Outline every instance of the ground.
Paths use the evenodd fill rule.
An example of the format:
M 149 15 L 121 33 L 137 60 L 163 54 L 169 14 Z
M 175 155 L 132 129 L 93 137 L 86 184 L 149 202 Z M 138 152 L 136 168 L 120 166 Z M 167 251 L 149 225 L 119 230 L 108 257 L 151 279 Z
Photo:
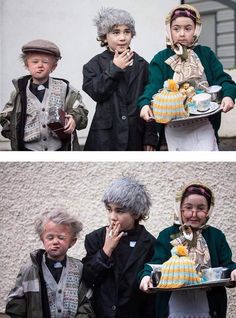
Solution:
M 236 151 L 236 137 L 232 137 L 234 138 L 220 138 L 219 150 L 222 151 Z M 9 142 L 6 142 L 0 141 L 0 151 L 6 151 L 10 150 L 10 146 Z M 161 147 L 161 151 L 165 151 L 167 150 L 166 145 L 164 145 Z

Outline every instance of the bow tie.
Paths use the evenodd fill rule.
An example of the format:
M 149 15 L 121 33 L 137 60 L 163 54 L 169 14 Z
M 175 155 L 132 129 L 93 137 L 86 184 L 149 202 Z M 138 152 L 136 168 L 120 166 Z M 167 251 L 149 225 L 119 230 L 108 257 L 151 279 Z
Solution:
M 45 86 L 43 85 L 39 85 L 37 88 L 38 91 L 45 90 Z
M 54 268 L 62 268 L 63 266 L 61 262 L 57 262 L 53 264 Z

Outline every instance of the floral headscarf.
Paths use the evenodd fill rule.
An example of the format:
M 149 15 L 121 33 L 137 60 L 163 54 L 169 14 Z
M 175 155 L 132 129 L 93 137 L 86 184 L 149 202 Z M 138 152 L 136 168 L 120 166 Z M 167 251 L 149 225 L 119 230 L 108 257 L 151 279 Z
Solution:
M 196 53 L 192 50 L 198 43 L 198 39 L 201 33 L 202 25 L 200 15 L 197 9 L 190 5 L 186 4 L 183 4 L 178 6 L 171 10 L 167 16 L 165 21 L 166 29 L 166 42 L 167 46 L 171 46 L 172 49 L 176 54 L 165 61 L 175 72 L 173 80 L 180 82 L 190 79 L 195 79 L 204 80 L 204 69 Z M 192 44 L 188 47 L 184 46 L 179 43 L 174 43 L 171 34 L 171 24 L 174 18 L 178 18 L 176 17 L 181 16 L 190 17 L 194 21 L 195 25 L 195 31 Z
M 189 12 L 194 12 L 196 17 L 195 24 L 196 26 L 194 36 L 194 40 L 191 46 L 191 48 L 197 45 L 198 43 L 198 39 L 200 35 L 202 27 L 202 25 L 200 15 L 197 9 L 190 5 L 186 4 L 183 4 L 176 7 L 169 12 L 165 20 L 166 30 L 166 42 L 167 46 L 171 46 L 177 55 L 179 54 L 179 47 L 181 46 L 179 43 L 177 47 L 174 45 L 171 34 L 171 27 L 172 17 L 174 13 L 178 10 L 185 10 Z
M 174 223 L 180 225 L 180 231 L 177 235 L 170 237 L 172 238 L 171 245 L 176 246 L 182 244 L 188 248 L 190 258 L 202 267 L 210 267 L 211 263 L 210 260 L 210 256 L 207 244 L 202 234 L 202 230 L 207 227 L 206 223 L 207 223 L 212 213 L 215 201 L 214 196 L 212 192 L 209 187 L 202 184 L 198 182 L 194 182 L 187 185 L 183 186 L 177 191 L 175 201 L 175 214 Z M 205 224 L 203 224 L 198 230 L 193 231 L 190 225 L 183 224 L 181 213 L 181 205 L 185 197 L 192 194 L 198 194 L 203 195 L 206 199 L 208 203 L 208 212 Z

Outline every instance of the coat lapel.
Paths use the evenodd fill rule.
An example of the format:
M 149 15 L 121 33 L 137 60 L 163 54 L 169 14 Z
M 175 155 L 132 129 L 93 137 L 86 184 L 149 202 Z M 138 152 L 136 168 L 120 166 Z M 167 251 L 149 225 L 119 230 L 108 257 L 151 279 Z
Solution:
M 124 275 L 125 272 L 135 263 L 140 260 L 140 255 L 146 255 L 147 250 L 150 248 L 150 238 L 147 237 L 144 227 L 134 249 L 129 258 L 124 269 L 122 274 Z

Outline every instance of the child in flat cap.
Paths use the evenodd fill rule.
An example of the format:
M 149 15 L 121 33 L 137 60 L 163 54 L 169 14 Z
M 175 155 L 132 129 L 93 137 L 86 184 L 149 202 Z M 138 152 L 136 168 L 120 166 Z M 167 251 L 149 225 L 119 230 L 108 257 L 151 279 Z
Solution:
M 148 218 L 151 203 L 149 195 L 143 184 L 133 178 L 127 177 L 123 177 L 114 180 L 109 184 L 103 195 L 102 200 L 107 211 L 108 225 L 100 228 L 85 236 L 85 248 L 87 253 L 85 257 L 82 261 L 84 263 L 83 272 L 83 278 L 87 284 L 94 287 L 94 298 L 93 300 L 95 313 L 97 318 L 145 318 L 154 317 L 154 296 L 145 294 L 138 290 L 137 275 L 142 268 L 145 262 L 149 262 L 153 254 L 155 238 L 146 229 L 140 222 Z
M 70 86 L 68 80 L 55 78 L 48 76 L 56 69 L 58 60 L 62 57 L 60 51 L 56 44 L 47 40 L 37 39 L 23 45 L 21 58 L 30 74 L 13 80 L 15 91 L 11 94 L 11 98 L 3 110 L 0 117 L 0 122 L 3 127 L 2 135 L 11 140 L 11 146 L 12 150 L 49 151 L 54 151 L 61 150 L 65 151 L 74 150 L 79 150 L 79 145 L 76 130 L 84 129 L 87 125 L 87 118 L 88 110 L 86 109 L 79 92 Z
M 95 112 L 85 146 L 85 150 L 100 151 L 150 150 L 155 150 L 157 142 L 156 128 L 153 123 L 147 123 L 139 117 L 140 110 L 136 107 L 136 102 L 144 87 L 147 82 L 148 70 L 148 63 L 141 57 L 130 49 L 130 44 L 133 37 L 136 33 L 134 20 L 127 11 L 113 8 L 104 8 L 98 14 L 94 21 L 97 27 L 98 39 L 102 47 L 106 47 L 106 50 L 92 58 L 83 68 L 83 90 L 97 103 Z

